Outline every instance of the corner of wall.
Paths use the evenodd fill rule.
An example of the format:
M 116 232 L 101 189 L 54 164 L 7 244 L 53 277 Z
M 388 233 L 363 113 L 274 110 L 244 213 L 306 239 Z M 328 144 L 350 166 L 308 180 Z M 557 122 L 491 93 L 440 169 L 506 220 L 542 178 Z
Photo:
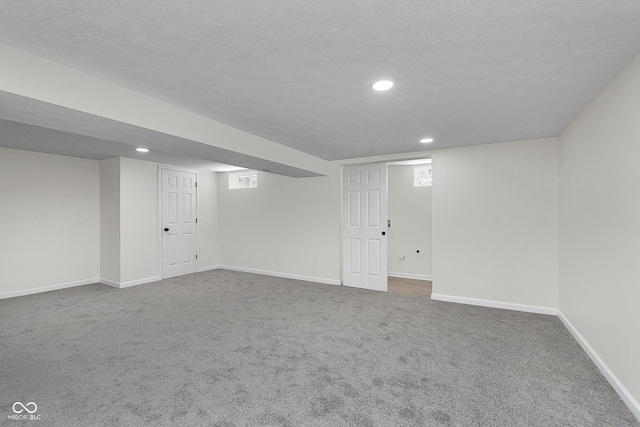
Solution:
M 99 161 L 100 176 L 100 278 L 115 282 L 120 282 L 120 268 L 121 264 L 120 253 L 120 158 L 112 158 Z

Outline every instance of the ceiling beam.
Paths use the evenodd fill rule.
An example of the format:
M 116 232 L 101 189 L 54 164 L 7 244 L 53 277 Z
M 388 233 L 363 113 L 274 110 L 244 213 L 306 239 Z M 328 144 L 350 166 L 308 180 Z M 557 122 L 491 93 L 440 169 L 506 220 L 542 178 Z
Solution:
M 254 168 L 262 160 L 270 171 L 292 176 L 311 176 L 326 175 L 329 165 L 327 161 L 300 151 L 243 131 L 131 90 L 4 44 L 0 43 L 0 91 L 13 95 L 3 98 L 24 98 L 33 104 L 37 103 L 41 109 L 47 109 L 41 116 L 48 117 L 49 123 L 37 120 L 38 114 L 21 114 L 12 106 L 0 102 L 0 118 L 51 128 L 51 118 L 60 117 L 57 130 L 78 133 L 77 117 L 79 112 L 89 124 L 93 118 L 99 119 L 101 128 L 92 133 L 92 126 L 87 125 L 82 128 L 82 134 L 103 139 L 105 123 L 114 127 L 113 135 L 128 135 L 123 129 L 138 129 L 158 135 L 162 134 L 180 144 L 187 141 L 211 147 L 217 155 L 228 153 L 236 165 Z M 75 125 L 66 120 L 64 116 L 74 116 Z M 137 139 L 131 134 L 132 141 L 116 141 L 135 144 Z M 223 157 L 218 162 L 227 163 Z M 238 164 L 246 159 L 246 165 Z M 175 150 L 180 151 L 180 147 L 176 145 Z

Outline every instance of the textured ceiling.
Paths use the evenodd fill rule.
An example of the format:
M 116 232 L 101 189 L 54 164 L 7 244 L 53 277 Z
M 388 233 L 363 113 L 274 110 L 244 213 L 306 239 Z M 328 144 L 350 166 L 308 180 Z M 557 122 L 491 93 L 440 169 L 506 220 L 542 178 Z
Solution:
M 640 50 L 640 2 L 633 0 L 543 0 L 535 1 L 483 0 L 321 0 L 317 1 L 271 0 L 160 0 L 148 2 L 80 0 L 18 1 L 0 0 L 0 41 L 265 138 L 329 160 L 414 151 L 425 148 L 416 143 L 423 135 L 436 137 L 434 148 L 558 136 L 600 91 Z M 395 86 L 390 92 L 374 93 L 369 85 L 382 78 L 394 80 Z
M 295 177 L 311 177 L 319 174 L 302 169 L 212 146 L 93 115 L 0 91 L 0 146 L 5 147 L 99 160 L 112 157 L 128 157 L 193 168 L 220 171 L 237 170 L 237 166 Z M 136 152 L 135 148 L 140 146 L 152 150 L 144 155 Z

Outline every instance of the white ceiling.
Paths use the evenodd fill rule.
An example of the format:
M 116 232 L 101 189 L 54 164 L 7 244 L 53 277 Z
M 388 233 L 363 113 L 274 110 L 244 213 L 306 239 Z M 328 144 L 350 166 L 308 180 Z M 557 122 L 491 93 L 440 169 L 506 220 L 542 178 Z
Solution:
M 321 0 L 315 1 L 273 0 L 158 0 L 151 2 L 76 0 L 0 0 L 0 41 L 7 44 L 265 138 L 329 160 L 424 150 L 417 141 L 427 135 L 437 139 L 429 148 L 437 148 L 558 136 L 598 93 L 640 50 L 640 2 L 633 0 L 542 0 L 534 1 L 486 0 Z M 383 93 L 372 92 L 371 83 L 382 78 L 394 80 L 394 89 Z M 7 97 L 0 97 L 0 119 L 22 121 L 8 115 Z
M 130 157 L 196 169 L 203 169 L 221 172 L 246 168 L 271 172 L 293 177 L 306 177 L 319 175 L 313 172 L 185 139 L 51 104 L 0 91 L 0 146 L 39 152 L 100 160 L 112 157 Z M 134 151 L 137 146 L 151 149 L 149 153 L 141 154 Z

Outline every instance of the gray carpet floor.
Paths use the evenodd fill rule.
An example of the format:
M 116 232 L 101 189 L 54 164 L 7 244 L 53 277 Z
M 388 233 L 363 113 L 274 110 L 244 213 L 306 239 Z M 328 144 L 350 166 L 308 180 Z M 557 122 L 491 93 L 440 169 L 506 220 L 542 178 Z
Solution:
M 0 424 L 51 426 L 237 426 L 260 425 L 287 426 L 636 426 L 640 425 L 562 324 L 556 317 L 432 301 L 428 298 L 376 292 L 219 270 L 119 290 L 97 284 L 0 301 Z M 8 419 L 14 402 L 36 402 L 41 421 L 19 421 Z

